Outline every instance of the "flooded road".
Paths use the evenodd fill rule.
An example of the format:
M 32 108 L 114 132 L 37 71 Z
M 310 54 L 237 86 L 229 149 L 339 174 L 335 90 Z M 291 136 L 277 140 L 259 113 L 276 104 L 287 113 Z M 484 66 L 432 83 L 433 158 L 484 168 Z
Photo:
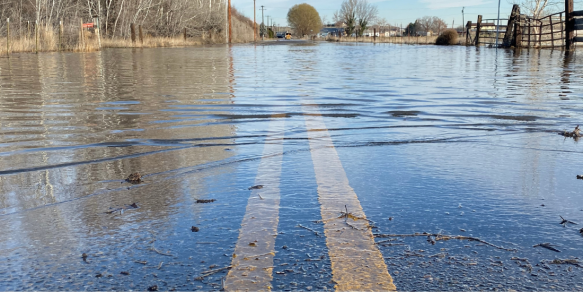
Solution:
M 26 54 L 0 59 L 0 264 L 1 290 L 233 290 L 237 289 L 286 291 L 295 290 L 583 290 L 583 182 L 575 177 L 583 172 L 583 143 L 556 134 L 580 124 L 583 107 L 583 58 L 549 50 L 515 52 L 482 48 L 358 44 L 294 43 L 283 45 L 158 49 L 115 49 L 83 54 L 68 53 Z M 124 180 L 135 171 L 141 173 L 143 182 L 133 185 Z

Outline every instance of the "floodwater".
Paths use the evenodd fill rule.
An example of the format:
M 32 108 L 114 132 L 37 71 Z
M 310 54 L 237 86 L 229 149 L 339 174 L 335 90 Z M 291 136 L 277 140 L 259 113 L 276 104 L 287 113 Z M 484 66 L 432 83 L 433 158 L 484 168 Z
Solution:
M 511 51 L 482 48 L 291 42 L 287 45 L 146 49 L 113 49 L 92 53 L 16 54 L 0 62 L 0 290 L 144 290 L 157 288 L 161 290 L 381 290 L 583 290 L 583 237 L 579 225 L 561 222 L 561 217 L 583 225 L 583 182 L 575 177 L 583 172 L 583 142 L 556 134 L 583 123 L 583 58 L 549 50 Z M 123 180 L 136 171 L 142 175 L 142 183 L 131 184 Z M 548 242 L 559 252 L 535 245 Z

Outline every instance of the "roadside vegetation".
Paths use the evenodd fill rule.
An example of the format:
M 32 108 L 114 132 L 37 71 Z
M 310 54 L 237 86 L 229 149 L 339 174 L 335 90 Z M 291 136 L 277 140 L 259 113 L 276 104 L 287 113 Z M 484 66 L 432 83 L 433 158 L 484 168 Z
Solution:
M 0 52 L 6 53 L 8 35 L 10 43 L 10 52 L 58 51 L 87 51 L 96 50 L 102 47 L 145 47 L 198 45 L 207 43 L 221 43 L 225 41 L 225 0 L 202 0 L 182 1 L 162 0 L 158 1 L 148 0 L 35 0 L 31 1 L 11 0 L 4 0 L 0 8 Z M 233 42 L 244 42 L 253 40 L 253 21 L 242 15 L 233 8 L 232 10 Z
M 457 45 L 459 40 L 459 36 L 456 30 L 454 29 L 447 29 L 438 36 L 435 43 L 437 45 Z

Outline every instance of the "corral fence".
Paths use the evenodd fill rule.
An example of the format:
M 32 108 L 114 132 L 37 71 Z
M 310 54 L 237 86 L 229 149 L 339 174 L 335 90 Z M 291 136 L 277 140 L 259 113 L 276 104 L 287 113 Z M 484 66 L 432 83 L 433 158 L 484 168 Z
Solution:
M 500 26 L 496 26 L 498 19 L 484 19 L 479 15 L 476 23 L 469 21 L 466 25 L 466 45 L 480 46 L 481 45 L 522 48 L 563 48 L 569 50 L 573 50 L 576 42 L 583 42 L 583 37 L 575 37 L 576 30 L 583 30 L 583 11 L 573 11 L 573 0 L 565 0 L 565 11 L 555 13 L 539 18 L 521 14 L 519 5 L 513 5 L 511 15 L 509 19 L 500 19 Z

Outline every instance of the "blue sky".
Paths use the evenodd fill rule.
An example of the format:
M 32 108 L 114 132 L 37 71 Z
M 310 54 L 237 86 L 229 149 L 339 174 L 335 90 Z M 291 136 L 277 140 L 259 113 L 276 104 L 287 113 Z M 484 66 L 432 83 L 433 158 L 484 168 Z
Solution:
M 390 24 L 395 25 L 406 24 L 424 16 L 437 16 L 445 20 L 450 26 L 453 20 L 456 27 L 462 23 L 462 7 L 465 7 L 465 21 L 471 20 L 475 22 L 479 13 L 486 19 L 496 18 L 497 12 L 498 1 L 494 0 L 413 0 L 406 1 L 402 0 L 369 0 L 370 3 L 374 3 L 379 9 L 379 16 L 385 18 Z M 256 0 L 257 8 L 257 22 L 261 23 L 261 11 L 259 10 L 261 5 L 265 6 L 265 16 L 273 17 L 275 24 L 287 25 L 286 16 L 288 11 L 294 4 L 307 3 L 313 6 L 317 9 L 321 16 L 327 16 L 327 20 L 331 22 L 334 11 L 338 10 L 343 0 Z M 231 0 L 233 5 L 246 16 L 253 18 L 253 0 Z M 501 18 L 507 18 L 511 11 L 512 6 L 508 0 L 501 0 Z

